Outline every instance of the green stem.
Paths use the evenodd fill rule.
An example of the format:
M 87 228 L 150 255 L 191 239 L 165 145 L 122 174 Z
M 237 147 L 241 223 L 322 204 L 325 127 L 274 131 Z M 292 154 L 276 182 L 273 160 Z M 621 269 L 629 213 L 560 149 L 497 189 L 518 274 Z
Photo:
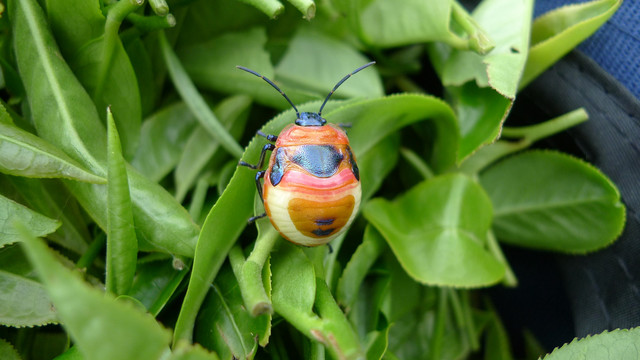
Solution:
M 513 287 L 517 286 L 518 282 L 516 277 L 501 249 L 501 248 L 492 230 L 488 230 L 487 242 L 490 253 L 500 262 L 504 264 L 505 268 L 505 276 L 503 282 L 504 286 Z
M 104 233 L 100 233 L 90 245 L 89 243 L 88 249 L 84 253 L 79 259 L 76 264 L 76 269 L 85 269 L 89 267 L 93 262 L 100 252 L 104 247 L 106 243 L 106 236 Z
M 426 180 L 430 179 L 434 177 L 434 173 L 423 159 L 417 154 L 411 150 L 407 148 L 402 147 L 400 150 L 401 155 L 419 172 L 422 177 Z
M 154 13 L 160 16 L 164 16 L 168 14 L 169 10 L 169 6 L 165 0 L 149 0 L 149 3 Z
M 309 20 L 311 20 L 315 15 L 316 10 L 316 6 L 313 0 L 289 0 L 290 3 L 295 7 L 303 14 L 303 18 Z
M 197 182 L 191 200 L 189 207 L 189 213 L 192 219 L 197 222 L 201 217 L 207 191 L 210 186 L 210 184 L 208 180 L 212 172 L 208 172 L 200 177 Z
M 452 1 L 452 19 L 467 33 L 469 37 L 465 45 L 470 49 L 480 54 L 487 54 L 496 46 L 485 32 L 482 27 L 478 25 L 471 15 L 467 12 L 465 8 L 456 1 Z
M 175 27 L 176 21 L 175 17 L 171 14 L 167 14 L 166 16 L 159 16 L 155 15 L 149 16 L 145 16 L 135 13 L 130 13 L 126 19 L 133 24 L 138 31 L 143 34 L 158 30 Z
M 102 60 L 100 64 L 97 83 L 93 96 L 94 102 L 102 98 L 106 83 L 114 57 L 115 51 L 119 38 L 118 32 L 121 24 L 125 17 L 139 8 L 143 3 L 143 1 L 127 0 L 121 0 L 108 7 L 106 17 L 102 54 Z
M 348 359 L 364 357 L 364 351 L 361 345 L 358 337 L 351 324 L 335 301 L 324 279 L 316 277 L 316 293 L 315 306 L 323 322 L 323 326 L 321 335 L 330 352 L 334 358 L 341 359 Z
M 196 88 L 192 81 L 188 76 L 177 56 L 169 44 L 164 31 L 158 31 L 158 37 L 161 50 L 170 76 L 178 92 L 189 108 L 200 123 L 211 135 L 215 139 L 231 154 L 238 159 L 242 157 L 243 153 L 243 149 L 230 134 L 226 128 L 218 120 Z
M 502 132 L 502 137 L 509 138 L 522 138 L 531 143 L 561 132 L 588 120 L 588 114 L 583 107 L 575 110 L 555 118 L 542 123 L 530 126 L 518 127 L 503 127 Z
M 271 18 L 275 18 L 284 10 L 284 6 L 280 2 L 276 0 L 237 0 L 253 6 L 264 13 Z
M 472 349 L 477 349 L 479 345 L 476 336 L 476 330 L 471 315 L 471 310 L 468 297 L 468 291 L 464 290 L 447 289 L 447 293 L 451 303 L 454 316 L 456 323 L 469 342 Z
M 437 305 L 436 316 L 433 333 L 431 340 L 430 354 L 429 359 L 433 359 L 436 360 L 441 358 L 442 347 L 448 310 L 447 301 L 447 288 L 438 288 L 438 301 Z
M 532 144 L 529 141 L 525 140 L 514 142 L 499 140 L 499 141 L 481 148 L 469 157 L 460 165 L 459 170 L 464 173 L 471 175 L 477 174 L 488 166 L 504 156 L 508 155 L 527 148 Z
M 397 87 L 403 92 L 422 94 L 426 94 L 426 91 L 408 77 L 403 75 L 404 76 L 397 76 L 395 80 Z
M 328 251 L 328 246 L 319 246 L 315 247 L 302 249 L 313 264 L 316 276 L 324 280 L 325 278 L 325 271 L 324 266 L 325 256 Z
M 479 344 L 477 336 L 475 324 L 473 320 L 471 306 L 469 296 L 470 292 L 467 290 L 460 290 L 462 301 L 462 306 L 461 308 L 463 312 L 465 325 L 464 329 L 469 339 L 472 351 L 475 351 L 479 349 Z
M 262 275 L 264 266 L 278 238 L 278 233 L 272 227 L 271 230 L 262 235 L 256 240 L 254 248 L 249 257 L 245 260 L 241 247 L 237 245 L 232 248 L 229 254 L 229 258 L 240 289 L 246 307 L 251 314 L 255 317 L 264 314 L 273 314 L 273 306 L 267 294 L 265 289 Z
M 465 324 L 464 316 L 461 303 L 458 295 L 456 291 L 452 288 L 446 288 L 446 292 L 451 303 L 454 317 L 455 321 L 459 328 L 464 328 Z
M 564 131 L 589 119 L 588 115 L 582 107 L 568 113 L 536 125 L 520 127 L 503 127 L 501 137 L 512 139 L 517 139 L 517 141 L 508 141 L 500 140 L 492 144 L 479 149 L 479 150 L 464 161 L 460 166 L 459 170 L 468 174 L 476 174 L 497 160 L 505 156 L 525 149 L 535 142 L 539 140 Z

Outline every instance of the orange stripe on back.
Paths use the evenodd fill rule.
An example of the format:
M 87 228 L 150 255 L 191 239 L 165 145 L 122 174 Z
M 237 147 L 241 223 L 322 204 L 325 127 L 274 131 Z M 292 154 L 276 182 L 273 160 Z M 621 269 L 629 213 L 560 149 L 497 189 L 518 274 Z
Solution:
M 288 211 L 292 221 L 295 226 L 300 232 L 306 236 L 314 238 L 321 238 L 328 237 L 342 229 L 346 224 L 354 211 L 355 199 L 353 195 L 348 195 L 340 199 L 334 201 L 320 202 L 298 198 L 290 199 L 288 206 Z

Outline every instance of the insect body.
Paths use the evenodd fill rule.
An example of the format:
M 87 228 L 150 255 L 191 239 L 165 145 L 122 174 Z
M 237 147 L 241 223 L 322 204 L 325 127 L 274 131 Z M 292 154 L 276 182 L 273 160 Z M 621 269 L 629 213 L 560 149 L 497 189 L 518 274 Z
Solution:
M 325 244 L 344 232 L 354 219 L 360 204 L 361 191 L 359 170 L 345 131 L 340 127 L 326 122 L 321 115 L 322 110 L 330 97 L 341 84 L 354 74 L 376 62 L 371 62 L 353 71 L 336 84 L 323 103 L 317 113 L 307 112 L 300 113 L 288 97 L 270 80 L 252 70 L 238 66 L 238 68 L 260 77 L 281 93 L 296 111 L 297 118 L 295 124 L 291 124 L 284 128 L 278 136 L 257 133 L 273 143 L 264 146 L 257 164 L 253 166 L 241 160 L 240 165 L 247 166 L 253 169 L 262 169 L 267 151 L 272 151 L 267 168 L 256 173 L 256 185 L 265 207 L 265 213 L 250 219 L 250 223 L 258 218 L 268 216 L 271 222 L 284 238 L 294 243 L 305 246 L 316 246 Z

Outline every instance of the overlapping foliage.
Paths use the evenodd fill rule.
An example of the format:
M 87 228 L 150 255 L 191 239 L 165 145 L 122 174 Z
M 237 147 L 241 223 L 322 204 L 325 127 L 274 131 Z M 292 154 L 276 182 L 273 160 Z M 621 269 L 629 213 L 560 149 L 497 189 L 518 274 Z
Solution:
M 600 171 L 578 159 L 553 151 L 525 150 L 535 142 L 588 119 L 582 109 L 529 127 L 513 128 L 504 123 L 520 89 L 599 27 L 621 5 L 619 0 L 601 0 L 559 9 L 532 21 L 533 1 L 483 0 L 471 14 L 455 0 L 405 1 L 399 7 L 396 0 L 334 1 L 291 0 L 286 7 L 277 0 L 151 1 L 149 6 L 133 1 L 60 1 L 12 0 L 0 19 L 0 60 L 3 94 L 0 110 L 0 351 L 0 358 L 17 359 L 227 359 L 276 358 L 457 359 L 484 352 L 486 359 L 511 359 L 508 337 L 496 312 L 477 289 L 497 284 L 513 286 L 518 282 L 500 248 L 500 241 L 527 248 L 573 253 L 593 252 L 613 242 L 624 227 L 625 210 L 616 187 Z M 348 132 L 360 169 L 363 192 L 362 212 L 350 231 L 332 242 L 332 248 L 300 248 L 283 241 L 265 218 L 248 228 L 245 220 L 261 211 L 251 169 L 236 167 L 239 159 L 254 163 L 265 141 L 254 132 L 276 134 L 295 117 L 282 97 L 260 79 L 234 69 L 237 64 L 249 67 L 276 81 L 302 111 L 317 111 L 321 100 L 340 77 L 372 59 L 378 64 L 347 81 L 322 112 L 330 122 L 352 125 Z M 637 330 L 607 334 L 566 345 L 548 358 L 584 352 L 591 346 L 614 349 L 621 343 L 637 342 Z M 437 75 L 431 84 L 424 81 L 431 68 Z M 443 93 L 429 94 L 424 89 L 440 89 Z

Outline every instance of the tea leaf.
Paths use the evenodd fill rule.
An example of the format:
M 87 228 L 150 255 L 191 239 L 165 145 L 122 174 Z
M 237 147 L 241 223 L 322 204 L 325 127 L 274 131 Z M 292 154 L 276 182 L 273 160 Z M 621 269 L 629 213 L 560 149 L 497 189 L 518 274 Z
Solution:
M 493 227 L 497 237 L 501 240 L 513 244 L 532 248 L 573 253 L 583 253 L 601 248 L 615 240 L 622 230 L 625 218 L 625 208 L 620 199 L 620 194 L 607 177 L 592 166 L 571 156 L 555 152 L 531 151 L 508 158 L 487 169 L 480 177 L 480 181 L 493 203 L 495 217 Z
M 19 221 L 29 227 L 30 231 L 38 236 L 44 236 L 53 232 L 61 225 L 59 221 L 51 219 L 32 210 L 5 197 L 0 194 L 0 248 L 6 245 L 20 240 L 19 230 L 15 227 L 15 222 Z
M 127 173 L 119 138 L 114 119 L 109 108 L 107 112 L 108 136 L 108 167 L 107 172 L 108 184 L 107 195 L 108 207 L 107 240 L 106 277 L 105 284 L 107 290 L 117 295 L 123 295 L 128 293 L 134 278 L 136 266 L 138 247 L 135 233 Z
M 0 323 L 6 326 L 22 327 L 29 326 L 39 326 L 58 322 L 56 311 L 43 285 L 33 280 L 4 271 L 0 270 L 0 288 L 8 290 L 0 292 Z
M 238 158 L 242 156 L 243 150 L 211 111 L 202 97 L 198 92 L 173 50 L 170 46 L 162 30 L 159 37 L 160 47 L 170 75 L 178 91 L 187 105 L 204 128 L 207 131 L 231 154 Z
M 270 329 L 271 319 L 269 315 L 265 314 L 255 317 L 250 314 L 245 308 L 238 284 L 230 267 L 224 267 L 218 276 L 202 306 L 198 319 L 198 325 L 195 337 L 197 342 L 215 351 L 223 358 L 230 358 L 245 359 L 252 358 L 257 350 L 259 337 L 263 336 Z
M 558 360 L 570 358 L 578 358 L 586 360 L 591 360 L 636 359 L 640 354 L 637 345 L 640 341 L 640 328 L 636 327 L 629 329 L 618 329 L 611 331 L 607 331 L 580 339 L 575 339 L 570 343 L 556 349 L 551 353 L 542 358 L 544 360 Z
M 499 281 L 504 275 L 505 267 L 485 249 L 486 235 L 491 223 L 492 213 L 490 200 L 480 186 L 465 176 L 457 174 L 439 176 L 422 182 L 392 202 L 380 198 L 372 200 L 364 207 L 363 212 L 365 216 L 382 234 L 405 270 L 417 281 L 428 284 L 462 287 L 472 287 L 485 286 Z
M 196 125 L 196 119 L 184 103 L 180 102 L 168 106 L 156 112 L 146 119 L 142 125 L 140 145 L 130 164 L 152 181 L 159 181 L 163 178 L 176 166 L 185 146 L 189 135 Z
M 595 0 L 588 2 L 566 6 L 551 11 L 539 17 L 533 22 L 531 38 L 531 47 L 520 85 L 522 89 L 544 71 L 584 40 L 590 36 L 612 16 L 622 4 L 622 0 Z
M 75 274 L 56 261 L 43 241 L 32 237 L 23 226 L 21 236 L 26 254 L 42 280 L 57 311 L 60 321 L 71 336 L 83 357 L 93 359 L 156 359 L 167 351 L 171 333 L 163 328 L 150 316 L 142 313 L 127 302 L 119 302 L 85 283 Z
M 291 88 L 311 94 L 315 94 L 318 98 L 323 99 L 340 79 L 350 73 L 358 67 L 369 62 L 369 60 L 346 43 L 340 41 L 316 31 L 301 28 L 292 38 L 285 53 L 275 69 L 276 78 L 281 81 L 286 93 Z M 384 95 L 382 84 L 377 73 L 370 69 L 358 73 L 343 84 L 333 96 L 345 98 L 362 97 L 372 98 Z
M 16 350 L 10 343 L 3 339 L 0 339 L 0 354 L 2 354 L 4 359 L 7 360 L 21 360 L 21 358 L 19 354 Z
M 484 56 L 472 52 L 449 49 L 442 45 L 435 44 L 430 47 L 431 60 L 438 65 L 442 80 L 451 96 L 451 102 L 458 116 L 461 135 L 458 156 L 459 162 L 483 145 L 490 143 L 497 138 L 502 123 L 511 108 L 524 67 L 527 59 L 533 1 L 490 0 L 482 2 L 473 12 L 474 18 L 496 42 L 496 47 Z
M 106 176 L 106 133 L 91 99 L 59 55 L 56 45 L 48 28 L 42 10 L 34 0 L 12 2 L 9 6 L 13 27 L 15 50 L 21 76 L 24 80 L 32 116 L 39 135 L 64 151 L 68 155 L 99 176 Z M 198 229 L 185 210 L 159 185 L 150 181 L 131 169 L 128 174 L 140 249 L 154 249 L 192 257 Z M 106 187 L 73 182 L 66 182 L 68 187 L 84 208 L 100 227 L 106 228 Z
M 0 122 L 0 172 L 12 175 L 37 178 L 64 178 L 93 183 L 105 183 L 107 179 L 95 175 L 87 170 L 80 164 L 46 141 L 15 126 Z M 4 107 L 0 111 L 5 112 Z

